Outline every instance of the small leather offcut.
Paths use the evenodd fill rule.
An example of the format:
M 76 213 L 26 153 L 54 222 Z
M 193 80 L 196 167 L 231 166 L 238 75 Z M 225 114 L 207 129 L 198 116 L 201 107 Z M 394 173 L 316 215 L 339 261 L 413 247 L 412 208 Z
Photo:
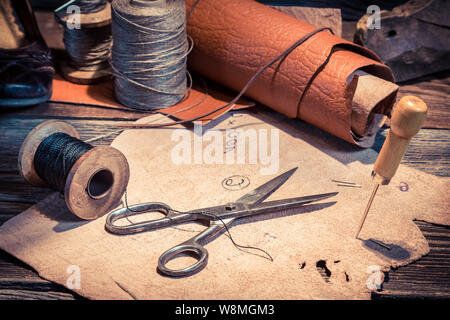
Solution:
M 79 104 L 101 107 L 108 107 L 112 110 L 122 111 L 127 110 L 130 112 L 139 112 L 133 109 L 123 106 L 115 99 L 114 94 L 113 81 L 106 81 L 98 84 L 84 85 L 73 83 L 65 80 L 57 73 L 53 82 L 54 90 L 50 101 L 57 102 Z M 193 87 L 182 101 L 173 106 L 158 110 L 161 114 L 170 115 L 177 119 L 183 120 L 188 119 L 216 110 L 225 104 L 233 98 L 230 94 L 217 86 L 203 85 L 203 81 L 195 80 Z M 255 104 L 247 99 L 240 99 L 235 105 L 223 110 L 217 111 L 208 116 L 202 117 L 200 120 L 205 123 L 217 118 L 231 109 L 243 109 L 254 105 Z M 137 114 L 145 115 L 144 111 Z
M 361 143 L 352 131 L 352 100 L 357 84 L 357 76 L 350 82 L 349 77 L 357 70 L 362 70 L 387 81 L 394 81 L 392 72 L 373 52 L 324 31 L 317 34 L 290 53 L 287 57 L 264 72 L 249 89 L 246 94 L 257 101 L 289 117 L 299 118 L 349 142 L 365 147 L 371 143 Z M 257 70 L 294 43 L 303 36 L 317 28 L 252 0 L 210 0 L 199 2 L 192 12 L 187 24 L 187 31 L 194 41 L 194 48 L 188 60 L 189 67 L 201 74 L 234 90 L 239 91 Z M 389 99 L 388 105 L 382 108 L 387 116 L 390 112 L 393 100 Z M 186 0 L 187 11 L 194 4 L 196 0 Z

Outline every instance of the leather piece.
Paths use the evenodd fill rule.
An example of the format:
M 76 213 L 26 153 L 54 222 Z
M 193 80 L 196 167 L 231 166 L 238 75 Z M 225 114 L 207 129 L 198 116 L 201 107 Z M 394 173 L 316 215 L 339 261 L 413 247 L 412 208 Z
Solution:
M 378 120 L 382 124 L 385 120 L 385 116 L 381 114 L 388 112 L 382 108 L 392 105 L 395 98 L 395 94 L 398 89 L 398 86 L 390 82 L 383 81 L 379 78 L 359 70 L 354 73 L 358 78 L 358 84 L 353 97 L 352 120 L 352 128 L 354 132 L 358 137 L 371 135 L 371 126 L 369 126 Z M 369 101 L 371 106 L 367 109 L 367 105 Z M 375 131 L 372 135 L 376 135 Z
M 105 216 L 88 223 L 75 218 L 67 209 L 64 200 L 55 193 L 4 223 L 0 228 L 0 247 L 29 265 L 44 278 L 69 287 L 87 298 L 102 299 L 370 299 L 374 285 L 373 267 L 382 272 L 407 264 L 429 252 L 427 241 L 413 220 L 424 220 L 432 223 L 449 225 L 450 178 L 436 177 L 402 165 L 389 185 L 380 188 L 358 241 L 354 236 L 373 186 L 369 173 L 378 153 L 371 149 L 357 149 L 338 138 L 321 135 L 320 130 L 301 121 L 287 120 L 274 112 L 243 112 L 226 115 L 212 126 L 203 129 L 203 137 L 180 126 L 147 130 L 126 130 L 111 143 L 127 157 L 130 167 L 130 179 L 127 188 L 127 201 L 129 205 L 151 201 L 163 202 L 180 211 L 192 210 L 234 201 L 279 174 L 298 166 L 299 170 L 265 201 L 337 191 L 336 197 L 289 211 L 285 210 L 239 219 L 229 231 L 237 244 L 259 247 L 272 255 L 273 262 L 237 249 L 224 233 L 204 245 L 209 254 L 209 262 L 205 269 L 190 277 L 174 278 L 163 276 L 157 272 L 158 257 L 166 250 L 189 239 L 205 228 L 202 224 L 187 224 L 124 236 L 114 235 L 105 230 Z M 217 142 L 246 136 L 250 131 L 262 133 L 271 141 L 272 133 L 277 132 L 277 151 L 264 143 L 255 148 L 257 163 L 249 164 L 251 149 L 244 146 L 247 161 L 243 164 L 209 161 L 225 156 L 222 150 L 228 143 L 216 149 Z M 174 151 L 189 142 L 187 162 L 174 162 Z M 200 138 L 199 154 L 205 156 L 196 164 L 190 149 L 196 138 Z M 171 262 L 172 267 L 186 266 L 194 262 L 192 257 L 182 256 Z M 248 184 L 238 184 L 239 188 L 226 188 L 226 182 L 237 176 L 247 179 Z M 360 189 L 337 186 L 331 179 L 351 181 L 362 185 Z M 150 214 L 130 217 L 126 224 L 159 216 Z M 80 270 L 80 286 L 74 286 L 77 279 L 67 272 L 75 266 Z M 279 154 L 279 162 L 261 161 L 263 153 L 270 154 L 274 161 Z M 329 268 L 329 277 L 323 277 L 319 264 Z M 390 251 L 367 239 L 373 239 L 390 246 Z M 238 148 L 227 153 L 236 159 Z M 148 122 L 159 114 L 138 120 Z M 252 250 L 256 254 L 264 253 Z
M 289 117 L 299 118 L 349 142 L 366 147 L 370 146 L 355 140 L 351 124 L 352 100 L 358 79 L 348 82 L 348 77 L 355 71 L 360 69 L 388 81 L 394 81 L 391 70 L 380 62 L 379 58 L 371 51 L 335 36 L 327 31 L 322 31 L 298 47 L 282 61 L 271 67 L 261 75 L 249 89 L 246 95 L 267 106 Z M 188 60 L 188 66 L 203 75 L 234 90 L 239 91 L 256 71 L 303 36 L 317 28 L 252 0 L 209 0 L 199 2 L 191 13 L 187 26 L 188 34 L 194 39 L 194 48 Z M 186 0 L 187 11 L 194 4 L 195 0 Z M 388 116 L 392 105 L 382 108 Z
M 269 4 L 271 8 L 284 13 L 293 17 L 299 20 L 303 21 L 319 28 L 323 27 L 327 27 L 331 28 L 336 36 L 342 37 L 342 16 L 340 8 L 329 8 L 331 7 L 318 8 L 305 6 L 305 4 L 281 5 L 276 6 Z
M 51 102 L 80 104 L 96 106 L 103 106 L 132 112 L 139 113 L 139 110 L 128 108 L 120 104 L 115 98 L 113 84 L 112 80 L 97 84 L 86 85 L 76 84 L 66 80 L 58 74 L 54 77 L 53 86 L 53 93 L 50 99 Z M 186 97 L 180 102 L 173 106 L 158 110 L 157 112 L 167 115 L 171 115 L 178 120 L 183 120 L 207 113 L 217 109 L 229 102 L 233 97 L 228 93 L 224 92 L 224 88 L 219 88 L 208 83 L 205 87 L 201 85 L 202 82 L 195 79 L 194 86 Z M 206 123 L 218 117 L 231 109 L 240 109 L 249 107 L 255 104 L 247 99 L 240 99 L 237 104 L 228 108 L 214 113 L 208 116 L 202 117 L 200 120 Z M 146 112 L 142 111 L 143 116 Z

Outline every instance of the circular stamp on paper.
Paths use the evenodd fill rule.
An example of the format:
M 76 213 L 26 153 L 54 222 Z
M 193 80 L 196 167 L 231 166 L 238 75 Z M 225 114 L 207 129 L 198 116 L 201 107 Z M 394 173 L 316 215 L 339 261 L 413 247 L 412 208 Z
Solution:
M 250 184 L 250 181 L 248 177 L 239 175 L 234 175 L 227 178 L 225 178 L 222 182 L 222 187 L 227 190 L 235 191 L 240 190 L 247 188 Z

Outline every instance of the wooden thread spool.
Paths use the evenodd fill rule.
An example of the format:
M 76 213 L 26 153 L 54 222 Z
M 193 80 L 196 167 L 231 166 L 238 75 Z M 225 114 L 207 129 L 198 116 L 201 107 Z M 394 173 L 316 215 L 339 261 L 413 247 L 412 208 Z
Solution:
M 64 196 L 68 209 L 81 219 L 90 220 L 95 219 L 105 214 L 117 205 L 125 191 L 129 180 L 129 165 L 124 155 L 118 150 L 109 146 L 99 146 L 93 148 L 81 156 L 72 167 L 65 181 Z M 73 126 L 66 122 L 58 120 L 50 120 L 44 122 L 33 129 L 24 140 L 19 153 L 18 166 L 20 172 L 26 181 L 35 186 L 45 187 L 49 184 L 39 176 L 34 167 L 34 160 L 37 149 L 44 139 L 55 133 L 64 133 L 75 138 L 79 139 L 79 134 Z
M 108 63 L 103 64 L 99 64 L 95 67 L 88 70 L 84 70 L 72 64 L 70 56 L 60 62 L 60 70 L 65 79 L 72 82 L 82 84 L 92 84 L 104 81 L 108 79 L 112 78 L 112 70 Z M 84 13 L 80 14 L 80 27 L 95 34 L 96 30 L 95 29 L 102 28 L 111 27 L 111 6 L 108 1 L 105 8 L 99 11 L 91 13 Z M 63 25 L 67 25 L 69 18 L 70 20 L 71 15 L 60 17 L 56 14 L 56 18 L 59 24 Z

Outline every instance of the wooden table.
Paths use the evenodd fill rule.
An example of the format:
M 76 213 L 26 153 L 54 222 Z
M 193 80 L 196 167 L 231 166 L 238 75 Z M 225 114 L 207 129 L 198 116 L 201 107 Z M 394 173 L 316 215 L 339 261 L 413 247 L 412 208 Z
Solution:
M 143 115 L 138 113 L 110 112 L 95 107 L 50 103 L 45 103 L 35 107 L 21 110 L 0 113 L 0 210 L 0 224 L 11 218 L 44 198 L 53 191 L 28 185 L 20 176 L 17 169 L 17 157 L 20 146 L 27 133 L 38 124 L 48 119 L 63 119 L 73 124 L 80 133 L 83 140 L 107 133 L 117 132 L 115 124 L 120 121 L 137 119 Z M 402 84 L 399 96 L 413 94 L 422 98 L 429 105 L 429 115 L 424 127 L 413 140 L 403 160 L 403 164 L 440 176 L 450 177 L 450 108 L 448 100 L 450 91 L 450 71 Z M 450 298 L 450 228 L 416 221 L 430 245 L 430 254 L 408 265 L 388 272 L 382 290 L 373 294 L 373 299 L 406 298 L 414 297 L 429 298 Z M 0 299 L 79 299 L 80 297 L 61 286 L 40 278 L 34 270 L 0 249 Z M 389 129 L 383 127 L 379 133 L 373 148 L 379 151 Z M 354 30 L 354 24 L 344 24 L 343 34 L 349 38 Z M 93 144 L 109 144 L 115 136 L 111 136 L 108 140 L 99 141 Z M 45 16 L 41 17 L 46 24 L 49 20 Z
M 20 146 L 27 133 L 38 124 L 48 119 L 63 119 L 73 124 L 79 131 L 83 140 L 107 133 L 117 132 L 114 124 L 125 119 L 98 108 L 50 103 L 45 103 L 31 109 L 2 113 L 0 117 L 0 156 L 2 160 L 0 164 L 0 224 L 11 218 L 44 198 L 53 191 L 46 189 L 32 187 L 21 178 L 17 169 L 17 157 Z M 409 265 L 390 271 L 387 275 L 387 281 L 380 292 L 374 293 L 373 298 L 409 297 L 429 297 L 450 298 L 450 228 L 416 221 L 429 243 L 431 251 L 428 255 Z M 41 278 L 30 268 L 4 251 L 0 251 L 0 298 L 5 299 L 73 299 L 79 297 L 61 286 L 52 283 Z M 412 142 L 402 163 L 439 176 L 450 176 L 450 131 L 446 129 L 422 129 Z M 425 88 L 433 95 L 431 87 L 445 85 L 447 93 L 450 87 L 450 75 L 443 79 L 426 80 L 413 85 L 403 87 L 401 94 L 412 93 L 418 94 L 433 108 L 434 101 L 426 97 Z M 389 129 L 383 128 L 378 134 L 374 148 L 378 152 Z M 109 144 L 113 137 L 97 142 L 96 144 Z M 126 121 L 142 115 L 128 113 Z M 431 117 L 427 123 L 427 127 L 437 126 Z M 448 113 L 443 112 L 447 124 L 449 117 Z M 439 116 L 436 123 L 445 123 Z M 65 116 L 58 116 L 62 110 L 63 107 Z

